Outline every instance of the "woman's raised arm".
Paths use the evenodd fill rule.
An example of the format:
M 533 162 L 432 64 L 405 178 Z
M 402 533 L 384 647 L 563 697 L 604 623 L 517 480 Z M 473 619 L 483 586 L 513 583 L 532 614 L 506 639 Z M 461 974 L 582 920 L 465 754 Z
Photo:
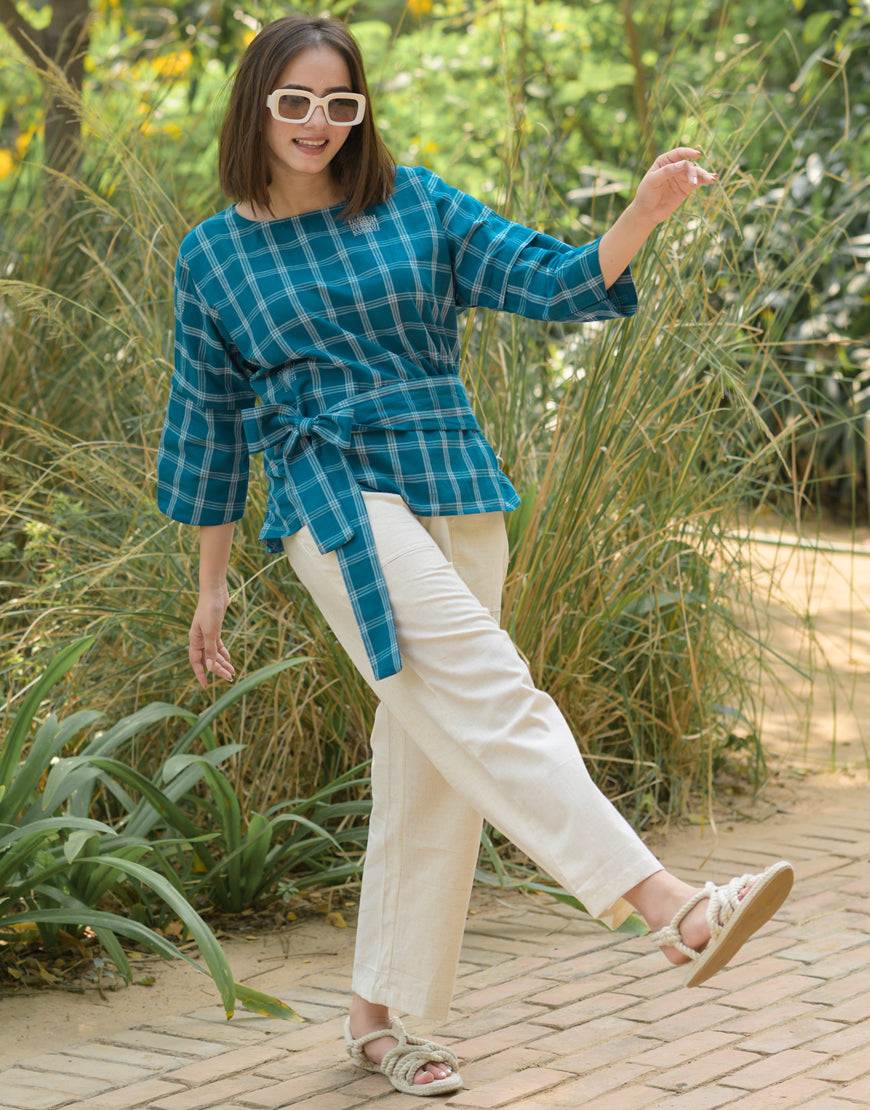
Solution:
M 641 181 L 632 201 L 599 242 L 599 262 L 605 285 L 608 289 L 624 271 L 654 228 L 671 216 L 684 201 L 698 188 L 716 181 L 718 177 L 695 164 L 702 153 L 694 148 L 679 147 L 659 156 Z

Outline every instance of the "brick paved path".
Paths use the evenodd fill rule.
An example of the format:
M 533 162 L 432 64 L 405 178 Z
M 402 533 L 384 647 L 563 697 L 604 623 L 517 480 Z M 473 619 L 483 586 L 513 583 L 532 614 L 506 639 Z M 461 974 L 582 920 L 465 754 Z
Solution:
M 797 883 L 790 901 L 744 950 L 733 967 L 698 990 L 683 989 L 681 976 L 640 938 L 617 937 L 552 902 L 515 895 L 479 898 L 469 922 L 453 1018 L 433 1032 L 458 1050 L 466 1089 L 448 1098 L 422 1100 L 393 1092 L 382 1077 L 357 1072 L 346 1060 L 339 1042 L 349 980 L 349 942 L 335 958 L 290 958 L 282 969 L 281 994 L 308 1019 L 294 1026 L 241 1013 L 228 1025 L 218 1007 L 161 1019 L 28 1059 L 0 1071 L 0 1110 L 305 1110 L 351 1110 L 382 1105 L 389 1110 L 422 1107 L 617 1110 L 704 1110 L 724 1106 L 846 1110 L 870 1106 L 870 786 L 827 790 L 812 809 L 720 829 L 718 840 L 695 829 L 675 835 L 657 849 L 668 866 L 686 877 L 726 878 L 785 856 L 796 865 Z

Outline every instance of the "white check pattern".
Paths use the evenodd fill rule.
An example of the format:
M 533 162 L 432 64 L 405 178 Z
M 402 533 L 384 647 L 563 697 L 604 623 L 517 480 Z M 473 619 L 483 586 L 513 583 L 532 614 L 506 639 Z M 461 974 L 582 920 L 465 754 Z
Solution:
M 338 207 L 271 222 L 248 222 L 230 208 L 197 226 L 182 242 L 176 273 L 176 363 L 158 458 L 158 505 L 169 518 L 199 526 L 239 520 L 245 509 L 250 453 L 263 450 L 269 493 L 261 538 L 272 552 L 281 550 L 280 538 L 307 524 L 323 550 L 337 550 L 377 678 L 397 672 L 401 664 L 392 618 L 358 488 L 398 493 L 419 516 L 448 515 L 514 509 L 519 500 L 476 423 L 458 376 L 460 346 L 458 312 L 477 305 L 544 320 L 577 321 L 632 315 L 638 304 L 630 271 L 605 291 L 597 259 L 597 242 L 578 249 L 508 221 L 424 169 L 399 168 L 392 197 L 355 220 L 341 221 Z M 263 426 L 273 415 L 284 428 L 283 434 Z

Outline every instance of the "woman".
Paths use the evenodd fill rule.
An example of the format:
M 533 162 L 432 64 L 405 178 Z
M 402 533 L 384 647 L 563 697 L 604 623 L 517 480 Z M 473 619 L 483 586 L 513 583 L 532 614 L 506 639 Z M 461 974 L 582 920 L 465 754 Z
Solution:
M 252 42 L 239 65 L 220 142 L 220 180 L 233 205 L 195 228 L 182 243 L 176 274 L 176 365 L 158 462 L 160 508 L 171 518 L 200 526 L 199 599 L 190 632 L 190 661 L 198 680 L 231 679 L 235 671 L 221 636 L 233 524 L 244 512 L 249 454 L 262 451 L 270 492 L 261 538 L 272 551 L 282 550 L 380 701 L 371 738 L 373 806 L 360 909 L 346 1048 L 358 1066 L 385 1074 L 397 1089 L 426 1096 L 461 1086 L 454 1053 L 406 1034 L 391 1009 L 439 1020 L 448 1012 L 483 818 L 488 819 L 600 918 L 616 926 L 633 908 L 645 918 L 669 961 L 692 963 L 692 985 L 717 971 L 784 900 L 793 880 L 789 864 L 698 891 L 666 872 L 590 780 L 566 723 L 549 697 L 537 690 L 498 618 L 507 553 L 503 514 L 519 501 L 475 421 L 460 381 L 457 310 L 477 304 L 541 319 L 586 320 L 632 315 L 638 302 L 628 263 L 653 228 L 714 175 L 696 165 L 700 152 L 682 147 L 658 158 L 628 208 L 598 242 L 578 249 L 508 222 L 423 169 L 396 168 L 377 133 L 359 49 L 342 23 L 294 16 L 271 23 Z

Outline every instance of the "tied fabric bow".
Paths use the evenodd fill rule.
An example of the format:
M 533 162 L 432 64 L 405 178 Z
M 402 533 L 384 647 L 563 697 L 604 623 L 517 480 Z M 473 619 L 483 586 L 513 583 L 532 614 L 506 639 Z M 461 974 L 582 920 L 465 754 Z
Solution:
M 352 538 L 354 529 L 347 519 L 340 500 L 340 491 L 334 487 L 334 477 L 346 475 L 353 487 L 357 486 L 345 463 L 344 454 L 351 446 L 354 417 L 350 411 L 328 412 L 304 418 L 289 406 L 274 404 L 244 410 L 242 415 L 249 449 L 253 454 L 280 445 L 291 497 L 302 518 L 309 527 L 321 552 L 333 551 Z M 322 447 L 333 448 L 333 452 L 324 452 Z
M 322 553 L 335 552 L 374 675 L 378 680 L 396 674 L 402 666 L 392 608 L 362 492 L 347 457 L 355 430 L 384 429 L 399 431 L 453 430 L 480 431 L 459 378 L 452 375 L 389 383 L 308 418 L 288 404 L 264 404 L 241 412 L 250 453 L 277 448 L 283 461 L 288 496 Z
M 290 439 L 301 437 L 318 437 L 344 450 L 351 446 L 351 436 L 354 424 L 353 414 L 349 412 L 329 412 L 311 417 L 301 417 L 291 422 Z M 279 410 L 275 414 L 279 424 L 283 426 L 281 417 L 287 410 L 281 406 L 267 406 L 267 408 Z
M 380 680 L 398 672 L 402 666 L 390 600 L 360 487 L 347 462 L 345 452 L 351 447 L 355 418 L 350 410 L 330 410 L 312 417 L 304 417 L 288 405 L 270 404 L 244 410 L 242 414 L 249 451 L 255 453 L 279 446 L 291 500 L 322 553 L 335 551 L 375 677 Z

